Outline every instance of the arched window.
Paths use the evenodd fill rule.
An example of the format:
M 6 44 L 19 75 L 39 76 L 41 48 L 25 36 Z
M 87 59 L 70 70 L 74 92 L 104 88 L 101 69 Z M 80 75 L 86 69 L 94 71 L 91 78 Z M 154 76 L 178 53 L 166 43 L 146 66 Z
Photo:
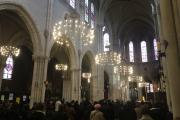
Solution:
M 141 43 L 141 50 L 142 62 L 148 62 L 147 55 L 147 48 L 146 43 L 147 42 L 143 41 Z
M 70 0 L 69 3 L 72 8 L 75 8 L 76 0 Z
M 94 5 L 95 4 L 91 3 L 91 27 L 94 28 L 95 22 L 95 14 Z
M 13 60 L 12 56 L 9 56 L 6 61 L 6 65 L 3 72 L 3 79 L 11 80 L 12 79 L 13 65 Z
M 154 48 L 155 60 L 158 60 L 158 53 L 157 44 L 157 40 L 155 39 L 153 40 Z
M 129 58 L 130 62 L 134 62 L 134 50 L 133 43 L 134 42 L 130 41 L 129 46 Z
M 151 4 L 152 13 L 155 14 L 155 9 L 153 4 Z
M 107 33 L 105 33 L 103 37 L 104 47 L 104 51 L 109 51 L 109 44 L 110 46 L 109 39 L 109 34 Z
M 85 0 L 85 21 L 88 22 L 89 22 L 89 0 Z
M 102 28 L 103 33 L 105 31 L 106 27 L 104 25 Z

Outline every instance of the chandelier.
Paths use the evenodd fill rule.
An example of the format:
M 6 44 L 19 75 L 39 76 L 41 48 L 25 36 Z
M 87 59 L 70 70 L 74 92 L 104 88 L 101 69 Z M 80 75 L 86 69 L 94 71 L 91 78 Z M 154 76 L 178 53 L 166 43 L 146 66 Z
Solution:
M 133 75 L 134 71 L 134 68 L 132 66 L 124 65 L 117 65 L 119 66 L 114 66 L 114 73 L 117 74 L 119 73 L 125 75 Z
M 10 55 L 17 57 L 20 53 L 20 49 L 13 46 L 1 46 L 0 49 L 0 54 L 3 56 L 8 57 Z
M 107 65 L 117 65 L 121 63 L 121 55 L 116 52 L 110 51 L 105 51 L 107 52 L 100 53 L 95 56 L 95 58 L 96 64 Z
M 128 77 L 128 81 L 131 82 L 131 81 L 141 83 L 143 82 L 143 77 L 138 75 L 131 75 L 129 76 Z
M 70 17 L 70 16 L 68 17 L 64 20 L 60 21 L 57 23 L 55 25 L 53 29 L 53 37 L 56 42 L 61 45 L 64 45 L 69 46 L 69 42 L 68 42 L 69 40 L 78 39 L 82 40 L 82 44 L 85 46 L 86 46 L 93 43 L 95 35 L 94 34 L 94 29 L 92 28 L 84 22 L 80 21 L 81 20 L 74 17 Z
M 90 83 L 91 73 L 82 73 L 82 77 L 88 80 L 88 83 Z
M 56 64 L 55 67 L 56 70 L 63 71 L 67 71 L 68 67 L 66 64 Z

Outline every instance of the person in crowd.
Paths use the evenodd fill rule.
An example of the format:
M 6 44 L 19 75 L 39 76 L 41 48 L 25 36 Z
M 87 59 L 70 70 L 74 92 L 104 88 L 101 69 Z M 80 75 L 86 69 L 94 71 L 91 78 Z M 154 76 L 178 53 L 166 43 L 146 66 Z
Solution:
M 47 120 L 45 114 L 45 108 L 43 103 L 37 103 L 39 104 L 35 104 L 33 110 L 34 110 L 30 116 L 30 120 Z
M 145 106 L 142 110 L 142 117 L 138 120 L 154 120 L 150 115 L 150 110 L 146 107 Z
M 65 105 L 61 104 L 60 104 L 58 108 L 59 108 L 58 111 L 55 112 L 52 118 L 52 120 L 69 120 L 67 113 L 65 111 Z
M 94 106 L 95 110 L 92 111 L 90 115 L 90 120 L 105 120 L 103 114 L 100 110 L 101 106 L 100 104 L 95 104 Z

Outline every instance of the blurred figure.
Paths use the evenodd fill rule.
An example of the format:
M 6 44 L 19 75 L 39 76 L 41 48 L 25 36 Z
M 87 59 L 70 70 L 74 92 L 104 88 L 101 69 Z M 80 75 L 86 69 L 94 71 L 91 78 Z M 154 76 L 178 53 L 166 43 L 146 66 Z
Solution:
M 95 110 L 92 111 L 90 115 L 90 120 L 105 120 L 103 114 L 100 110 L 101 106 L 100 104 L 95 104 L 94 106 Z
M 44 104 L 40 103 L 36 103 L 38 104 L 35 104 L 33 110 L 34 110 L 30 116 L 30 120 L 47 120 L 45 114 L 45 109 Z
M 155 120 L 151 118 L 153 117 L 150 116 L 150 110 L 147 108 L 143 108 L 142 112 L 142 116 L 141 119 L 138 120 Z

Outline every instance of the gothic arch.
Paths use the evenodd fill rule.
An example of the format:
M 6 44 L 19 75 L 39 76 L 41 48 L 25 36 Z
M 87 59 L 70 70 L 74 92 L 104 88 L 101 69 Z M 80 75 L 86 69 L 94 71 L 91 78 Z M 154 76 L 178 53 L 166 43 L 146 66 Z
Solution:
M 90 71 L 92 75 L 91 76 L 90 92 L 90 99 L 94 100 L 96 96 L 95 96 L 94 92 L 95 93 L 96 88 L 95 87 L 97 84 L 97 79 L 96 81 L 97 75 L 95 74 L 97 74 L 96 70 L 96 66 L 94 56 L 92 52 L 90 51 L 88 51 L 84 52 L 83 56 L 82 54 L 81 67 L 83 63 L 83 60 L 86 56 L 89 61 L 90 65 L 89 64 L 90 68 Z
M 43 48 L 42 49 L 42 44 L 40 36 L 35 24 L 32 18 L 28 12 L 23 8 L 23 6 L 16 4 L 18 3 L 10 2 L 0 2 L 0 11 L 7 10 L 11 11 L 18 15 L 22 20 L 26 26 L 30 35 L 33 45 L 33 52 L 34 54 L 38 54 L 42 52 Z
M 69 69 L 73 69 L 78 68 L 78 64 L 79 66 L 78 62 L 79 58 L 78 57 L 77 51 L 72 42 L 69 40 L 70 45 L 68 46 L 70 47 L 64 47 L 62 48 L 66 51 L 64 52 L 68 55 L 70 62 L 70 64 L 71 68 Z M 53 52 L 56 52 L 55 49 L 52 48 L 57 44 L 56 48 L 57 47 L 61 47 L 55 42 L 54 43 L 49 52 L 50 52 L 51 55 Z

